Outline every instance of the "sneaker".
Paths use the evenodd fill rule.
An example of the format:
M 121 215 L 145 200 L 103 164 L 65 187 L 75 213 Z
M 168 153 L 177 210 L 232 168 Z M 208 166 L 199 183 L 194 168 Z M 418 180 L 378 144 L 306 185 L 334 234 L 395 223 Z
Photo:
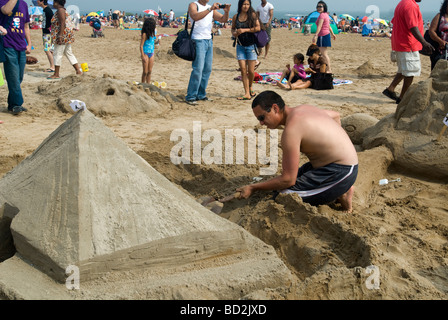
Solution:
M 387 89 L 389 88 L 387 88 L 381 93 L 386 96 L 393 100 L 398 101 L 396 100 L 400 98 L 395 94 L 397 93 L 393 92 L 392 92 Z
M 396 104 L 399 104 L 401 101 L 402 100 L 398 97 L 396 101 Z
M 27 109 L 21 106 L 14 106 L 11 111 L 13 111 L 11 112 L 15 115 L 21 114 L 19 113 L 23 112 L 27 111 Z
M 196 100 L 186 100 L 186 103 L 190 105 L 197 105 L 198 104 Z
M 212 102 L 213 100 L 213 99 L 206 97 L 202 99 L 198 99 L 201 101 L 207 101 Z

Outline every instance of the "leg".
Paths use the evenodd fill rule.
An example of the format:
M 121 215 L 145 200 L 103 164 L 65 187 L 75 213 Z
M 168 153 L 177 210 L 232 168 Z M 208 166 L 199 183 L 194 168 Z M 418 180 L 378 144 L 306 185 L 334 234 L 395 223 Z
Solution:
M 60 68 L 62 60 L 62 57 L 65 50 L 65 46 L 63 45 L 55 45 L 54 53 L 54 57 L 55 71 L 53 75 L 48 78 L 54 79 L 60 77 Z
M 142 64 L 143 72 L 142 70 L 141 82 L 144 83 L 148 83 L 150 82 L 146 82 L 147 77 L 149 68 L 149 57 L 145 54 L 144 53 L 142 60 Z
M 320 51 L 321 51 L 322 55 L 327 61 L 327 73 L 332 73 L 331 70 L 331 66 L 330 59 L 328 55 L 328 52 L 327 47 L 319 47 Z
M 283 89 L 291 89 L 291 88 L 288 84 L 284 84 L 280 81 L 276 81 L 277 86 Z
M 256 60 L 249 60 L 247 61 L 248 71 L 248 79 L 249 93 L 251 98 L 252 98 L 254 93 L 252 88 L 255 75 L 255 70 Z
M 243 85 L 244 91 L 245 91 L 244 98 L 250 99 L 251 98 L 249 88 L 249 79 L 247 65 L 247 60 L 238 60 L 241 72 Z
M 265 47 L 265 51 L 264 58 L 266 58 L 267 57 L 270 46 L 270 42 L 268 42 Z
M 352 204 L 352 200 L 355 188 L 353 185 L 347 192 L 340 197 L 339 196 L 338 200 L 341 204 L 344 211 L 344 212 L 348 213 L 352 213 L 353 211 Z
M 404 77 L 401 73 L 397 73 L 394 78 L 392 82 L 387 89 L 391 92 L 394 92 L 396 87 L 404 78 Z
M 66 44 L 65 47 L 64 53 L 67 58 L 73 67 L 74 67 L 76 74 L 82 74 L 82 70 L 80 68 L 77 60 L 72 51 L 72 47 L 71 44 Z
M 399 95 L 400 101 L 403 98 L 406 92 L 412 84 L 414 77 L 412 76 L 410 77 L 404 77 L 403 85 L 402 88 L 400 96 Z
M 152 70 L 154 63 L 154 55 L 152 55 L 149 59 L 148 68 L 147 70 L 146 83 L 150 83 L 151 82 L 151 78 Z
M 26 62 L 26 56 L 24 51 L 23 54 L 23 58 L 21 53 L 12 48 L 4 48 L 6 57 L 6 61 L 4 63 L 4 70 L 9 92 L 8 95 L 8 110 L 12 111 L 13 107 L 22 106 L 23 102 L 23 97 L 21 88 L 21 84 L 23 77 L 24 70 L 20 70 L 23 68 L 24 69 Z M 21 60 L 25 59 L 25 61 Z
M 204 40 L 195 40 L 196 53 L 196 57 L 192 64 L 192 71 L 191 73 L 187 91 L 187 94 L 185 98 L 186 101 L 191 101 L 198 100 L 198 95 L 199 87 L 201 83 L 204 66 L 205 62 L 206 50 Z
M 206 91 L 208 84 L 209 79 L 212 71 L 213 57 L 213 42 L 210 38 L 210 40 L 204 40 L 205 42 L 206 53 L 205 54 L 204 66 L 202 74 L 202 78 L 200 84 L 197 96 L 199 100 L 205 99 L 206 97 Z
M 298 89 L 305 89 L 311 87 L 312 83 L 311 81 L 306 81 L 304 82 L 300 80 L 292 84 L 291 85 L 291 90 Z

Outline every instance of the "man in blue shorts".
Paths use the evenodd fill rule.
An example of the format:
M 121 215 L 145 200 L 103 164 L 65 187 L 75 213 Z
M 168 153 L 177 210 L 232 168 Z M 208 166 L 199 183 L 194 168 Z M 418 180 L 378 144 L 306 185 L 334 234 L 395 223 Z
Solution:
M 301 105 L 294 108 L 285 106 L 283 99 L 276 93 L 272 91 L 264 91 L 255 98 L 252 104 L 253 113 L 260 123 L 270 129 L 275 129 L 280 126 L 284 126 L 281 142 L 283 154 L 281 175 L 263 182 L 248 185 L 238 189 L 241 198 L 248 198 L 256 190 L 275 190 L 284 193 L 297 193 L 303 201 L 315 206 L 330 203 L 337 200 L 341 203 L 343 210 L 352 213 L 352 199 L 354 192 L 354 185 L 358 171 L 358 156 L 353 144 L 341 125 L 339 112 L 321 109 L 310 105 Z M 309 161 L 299 168 L 300 158 L 302 152 L 308 157 Z

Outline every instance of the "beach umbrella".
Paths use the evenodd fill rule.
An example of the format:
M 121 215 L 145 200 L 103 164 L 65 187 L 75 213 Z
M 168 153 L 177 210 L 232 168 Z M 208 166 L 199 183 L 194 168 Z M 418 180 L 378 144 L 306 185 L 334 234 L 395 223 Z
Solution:
M 369 20 L 372 20 L 368 18 L 370 17 L 365 16 L 362 18 L 362 22 L 365 23 Z
M 295 18 L 290 18 L 291 21 L 297 22 L 298 20 Z
M 348 14 L 342 14 L 338 17 L 343 18 L 347 20 L 354 20 L 356 19 L 352 16 Z
M 41 7 L 37 7 L 34 6 L 30 7 L 29 8 L 29 15 L 42 15 L 43 13 L 43 9 Z
M 382 24 L 386 26 L 387 28 L 388 24 L 384 19 L 374 19 L 374 21 Z
M 156 11 L 151 9 L 146 9 L 148 10 L 144 10 L 143 12 L 150 15 L 159 16 L 157 12 Z
M 86 16 L 93 16 L 97 17 L 100 15 L 96 12 L 91 12 Z

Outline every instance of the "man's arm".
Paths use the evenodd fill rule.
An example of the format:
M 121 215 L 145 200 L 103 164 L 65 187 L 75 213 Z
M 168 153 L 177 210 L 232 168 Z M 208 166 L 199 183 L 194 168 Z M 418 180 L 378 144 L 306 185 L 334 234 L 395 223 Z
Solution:
M 434 52 L 435 48 L 429 43 L 425 40 L 423 36 L 422 36 L 418 27 L 414 27 L 410 29 L 413 35 L 423 46 L 423 51 L 430 53 Z
M 1 12 L 5 15 L 11 15 L 14 8 L 18 0 L 10 0 L 1 8 Z
M 282 136 L 282 146 L 283 152 L 282 169 L 282 173 L 281 175 L 267 181 L 249 185 L 243 187 L 236 190 L 241 193 L 239 198 L 248 198 L 252 195 L 254 191 L 263 190 L 283 190 L 293 186 L 296 182 L 300 159 L 300 147 L 301 137 L 299 137 L 296 131 L 285 129 Z
M 30 54 L 31 52 L 31 39 L 30 32 L 29 23 L 26 23 L 24 27 L 25 36 L 26 42 L 27 40 L 26 54 Z

